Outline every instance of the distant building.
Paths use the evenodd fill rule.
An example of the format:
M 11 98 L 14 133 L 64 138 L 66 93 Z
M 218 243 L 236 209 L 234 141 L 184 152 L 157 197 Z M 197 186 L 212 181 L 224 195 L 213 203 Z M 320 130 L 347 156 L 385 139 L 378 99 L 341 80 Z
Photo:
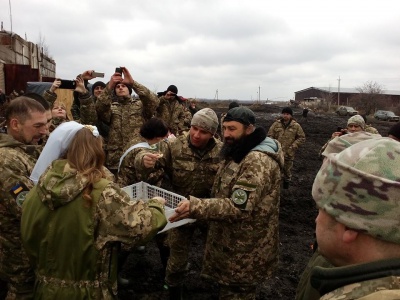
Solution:
M 18 92 L 22 90 L 26 91 L 26 83 L 30 81 L 53 81 L 56 74 L 56 64 L 54 60 L 42 53 L 42 51 L 37 44 L 27 41 L 16 34 L 8 31 L 6 31 L 1 28 L 0 35 L 0 87 L 6 94 L 10 94 L 14 89 Z
M 328 94 L 331 98 L 334 104 L 344 105 L 348 105 L 348 101 L 354 96 L 358 95 L 360 93 L 354 88 L 340 88 L 339 97 L 339 104 L 338 101 L 338 90 L 334 88 L 320 87 L 311 87 L 295 92 L 295 101 L 298 102 L 309 101 L 313 99 L 325 99 Z M 384 90 L 382 95 L 385 95 L 389 106 L 398 106 L 400 103 L 400 91 L 388 90 Z

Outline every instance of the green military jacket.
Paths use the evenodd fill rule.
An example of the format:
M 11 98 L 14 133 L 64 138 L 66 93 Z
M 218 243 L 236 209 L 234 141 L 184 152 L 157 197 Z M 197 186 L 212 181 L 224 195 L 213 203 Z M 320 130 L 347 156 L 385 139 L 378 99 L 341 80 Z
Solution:
M 36 273 L 35 298 L 46 299 L 112 299 L 116 297 L 117 291 L 116 279 L 117 273 L 117 259 L 118 241 L 133 247 L 147 241 L 166 225 L 163 206 L 157 200 L 151 200 L 147 203 L 140 201 L 130 202 L 129 196 L 110 181 L 103 179 L 93 184 L 90 200 L 83 197 L 83 192 L 87 187 L 87 179 L 70 166 L 66 160 L 55 160 L 41 177 L 38 183 L 28 194 L 24 203 L 21 225 L 21 232 L 22 240 Z
M 312 286 L 318 290 L 322 296 L 320 300 L 351 300 L 355 299 L 362 300 L 395 300 L 400 299 L 400 259 L 395 258 L 348 266 L 328 268 L 316 267 L 312 270 L 311 281 Z
M 135 81 L 132 88 L 139 96 L 140 100 L 134 99 L 131 96 L 127 97 L 115 97 L 112 91 L 106 87 L 98 98 L 95 104 L 99 119 L 103 121 L 110 126 L 107 146 L 106 150 L 107 154 L 106 161 L 106 165 L 110 170 L 118 170 L 119 161 L 124 149 L 129 144 L 135 144 L 142 141 L 139 132 L 141 127 L 145 121 L 152 118 L 159 103 L 159 100 L 157 96 L 141 84 Z
M 194 195 L 198 197 L 209 197 L 212 185 L 219 166 L 220 160 L 219 153 L 223 143 L 213 137 L 209 142 L 205 149 L 201 150 L 195 148 L 191 146 L 188 131 L 175 139 L 158 142 L 156 151 L 164 155 L 158 161 L 154 169 L 146 169 L 143 165 L 143 156 L 149 151 L 143 150 L 135 157 L 135 164 L 137 171 L 142 173 L 142 176 L 146 178 L 151 174 L 159 170 L 163 170 L 169 180 L 172 187 L 172 191 L 186 197 L 190 195 Z
M 34 279 L 34 273 L 30 267 L 28 259 L 21 243 L 20 234 L 21 206 L 25 198 L 26 192 L 34 186 L 29 178 L 39 155 L 40 146 L 26 145 L 15 140 L 11 135 L 5 134 L 0 134 L 0 239 L 0 279 L 9 282 L 15 287 L 19 286 L 26 291 L 25 285 L 29 289 L 33 289 Z
M 185 124 L 185 121 L 187 117 L 185 112 L 185 108 L 178 100 L 174 100 L 170 101 L 161 96 L 160 101 L 159 107 L 157 109 L 156 113 L 156 117 L 162 119 L 167 125 L 173 135 L 177 135 L 180 131 L 185 130 L 188 128 Z
M 267 136 L 277 140 L 281 143 L 285 158 L 293 158 L 297 149 L 305 142 L 305 134 L 300 124 L 293 119 L 290 120 L 289 124 L 285 125 L 280 118 L 273 123 L 268 131 Z
M 280 170 L 283 165 L 283 151 L 278 141 L 267 138 L 251 151 L 238 163 L 231 160 L 223 160 L 215 179 L 212 189 L 212 199 L 200 199 L 190 196 L 190 218 L 208 221 L 209 228 L 203 264 L 202 276 L 212 279 L 223 285 L 254 285 L 266 278 L 270 277 L 278 262 L 279 230 L 278 226 L 281 174 Z

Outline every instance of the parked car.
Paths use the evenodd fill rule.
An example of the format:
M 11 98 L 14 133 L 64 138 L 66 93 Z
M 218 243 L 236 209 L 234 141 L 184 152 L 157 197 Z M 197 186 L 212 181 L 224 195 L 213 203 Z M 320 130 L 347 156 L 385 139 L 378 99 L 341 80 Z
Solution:
M 400 118 L 400 117 L 395 114 L 394 112 L 390 111 L 379 110 L 375 112 L 374 117 L 374 118 L 378 120 L 389 121 L 398 122 Z
M 352 107 L 346 106 L 342 106 L 337 109 L 336 113 L 341 116 L 348 116 L 357 115 L 358 113 L 359 112 Z

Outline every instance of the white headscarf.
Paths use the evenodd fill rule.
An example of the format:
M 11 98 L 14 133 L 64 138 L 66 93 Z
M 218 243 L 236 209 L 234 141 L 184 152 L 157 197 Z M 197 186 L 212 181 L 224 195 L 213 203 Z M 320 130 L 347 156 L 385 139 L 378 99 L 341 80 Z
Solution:
M 34 184 L 36 185 L 40 177 L 49 165 L 55 160 L 61 157 L 65 153 L 69 146 L 76 133 L 85 126 L 74 121 L 69 121 L 61 124 L 51 133 L 47 142 L 44 148 L 37 161 L 30 177 Z

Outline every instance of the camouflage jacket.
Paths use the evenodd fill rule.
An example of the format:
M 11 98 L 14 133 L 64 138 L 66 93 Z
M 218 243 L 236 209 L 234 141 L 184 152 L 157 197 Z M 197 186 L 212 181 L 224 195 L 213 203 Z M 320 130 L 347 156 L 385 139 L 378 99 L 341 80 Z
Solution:
M 192 116 L 193 116 L 189 109 L 185 107 L 184 108 L 184 113 L 185 117 L 184 122 L 184 128 L 190 128 L 191 124 Z
M 143 165 L 143 156 L 149 151 L 143 150 L 135 157 L 135 166 L 145 179 L 152 173 L 162 170 L 168 178 L 172 187 L 171 191 L 186 197 L 190 195 L 194 195 L 198 197 L 210 197 L 210 188 L 212 185 L 219 166 L 220 160 L 219 153 L 222 146 L 221 142 L 214 138 L 211 139 L 205 149 L 201 150 L 195 148 L 190 144 L 188 131 L 175 139 L 163 141 L 157 144 L 157 149 L 163 156 L 159 158 L 154 169 L 146 169 Z
M 155 200 L 150 200 L 146 203 L 142 200 L 131 202 L 129 196 L 114 184 L 106 179 L 102 179 L 94 184 L 91 193 L 91 202 L 83 198 L 82 193 L 87 186 L 87 179 L 70 166 L 66 160 L 55 160 L 41 177 L 38 183 L 28 194 L 24 203 L 21 225 L 21 235 L 24 246 L 35 268 L 37 279 L 35 287 L 35 297 L 45 299 L 107 299 L 116 298 L 117 258 L 119 242 L 126 244 L 132 248 L 149 240 L 167 224 L 162 204 Z
M 100 134 L 104 139 L 106 144 L 108 140 L 109 130 L 109 126 L 104 122 L 99 119 L 97 113 L 95 105 L 97 98 L 88 92 L 84 94 L 79 94 L 78 98 L 80 103 L 79 112 L 80 110 L 80 118 L 77 122 L 88 125 L 95 125 L 98 129 Z
M 302 128 L 299 123 L 292 119 L 288 125 L 285 125 L 281 119 L 274 121 L 267 133 L 268 136 L 277 140 L 281 143 L 283 151 L 286 157 L 293 158 L 297 149 L 305 142 L 305 134 Z
M 29 262 L 21 243 L 20 233 L 21 205 L 25 198 L 27 191 L 33 187 L 33 183 L 28 179 L 31 173 L 39 155 L 38 146 L 23 144 L 13 139 L 11 135 L 4 134 L 0 134 L 0 212 L 1 216 L 0 229 L 0 278 L 13 284 L 13 285 L 30 284 L 32 289 L 34 282 L 34 275 L 29 265 Z
M 88 92 L 84 93 L 86 94 L 79 94 L 78 98 L 80 103 L 80 115 L 79 120 L 80 118 L 80 123 L 90 125 L 96 125 L 98 121 L 97 111 L 95 106 L 96 98 L 93 96 Z
M 311 282 L 313 286 L 319 290 L 322 296 L 320 300 L 348 300 L 352 299 L 367 300 L 395 300 L 400 299 L 400 259 L 394 259 L 382 260 L 373 262 L 336 268 L 330 268 L 326 269 L 321 267 L 314 268 L 311 277 Z
M 187 129 L 185 125 L 185 121 L 186 115 L 184 106 L 177 100 L 169 101 L 162 96 L 159 98 L 160 102 L 159 106 L 156 111 L 156 117 L 164 120 L 167 125 L 170 129 L 173 134 L 177 135 L 179 131 Z
M 208 221 L 209 227 L 203 265 L 202 275 L 212 279 L 223 285 L 253 285 L 270 276 L 277 266 L 279 238 L 278 222 L 280 195 L 281 174 L 280 170 L 283 165 L 283 152 L 278 141 L 267 138 L 254 148 L 238 163 L 232 160 L 224 160 L 219 169 L 213 186 L 211 199 L 200 199 L 190 196 L 190 218 Z
M 105 122 L 110 126 L 107 146 L 106 151 L 107 151 L 106 166 L 110 169 L 117 170 L 120 158 L 123 153 L 123 149 L 130 143 L 135 144 L 143 141 L 139 134 L 140 128 L 144 122 L 153 116 L 159 103 L 159 99 L 154 93 L 150 92 L 147 88 L 135 81 L 132 88 L 139 96 L 140 100 L 129 97 L 118 97 L 114 99 L 114 93 L 106 87 L 98 98 L 95 104 L 99 119 Z
M 160 173 L 159 176 L 150 176 L 150 178 L 144 178 L 141 173 L 137 172 L 134 161 L 137 154 L 143 150 L 143 148 L 149 149 L 151 151 L 150 145 L 146 142 L 141 143 L 137 144 L 126 150 L 124 154 L 121 158 L 120 163 L 118 170 L 117 184 L 121 187 L 124 187 L 142 181 L 146 182 L 153 185 L 158 185 L 158 180 L 162 177 Z M 156 178 L 153 182 L 152 178 Z
M 53 92 L 49 91 L 51 90 L 46 90 L 43 94 L 44 99 L 49 102 L 50 106 L 52 106 L 56 100 L 57 98 L 57 94 Z

